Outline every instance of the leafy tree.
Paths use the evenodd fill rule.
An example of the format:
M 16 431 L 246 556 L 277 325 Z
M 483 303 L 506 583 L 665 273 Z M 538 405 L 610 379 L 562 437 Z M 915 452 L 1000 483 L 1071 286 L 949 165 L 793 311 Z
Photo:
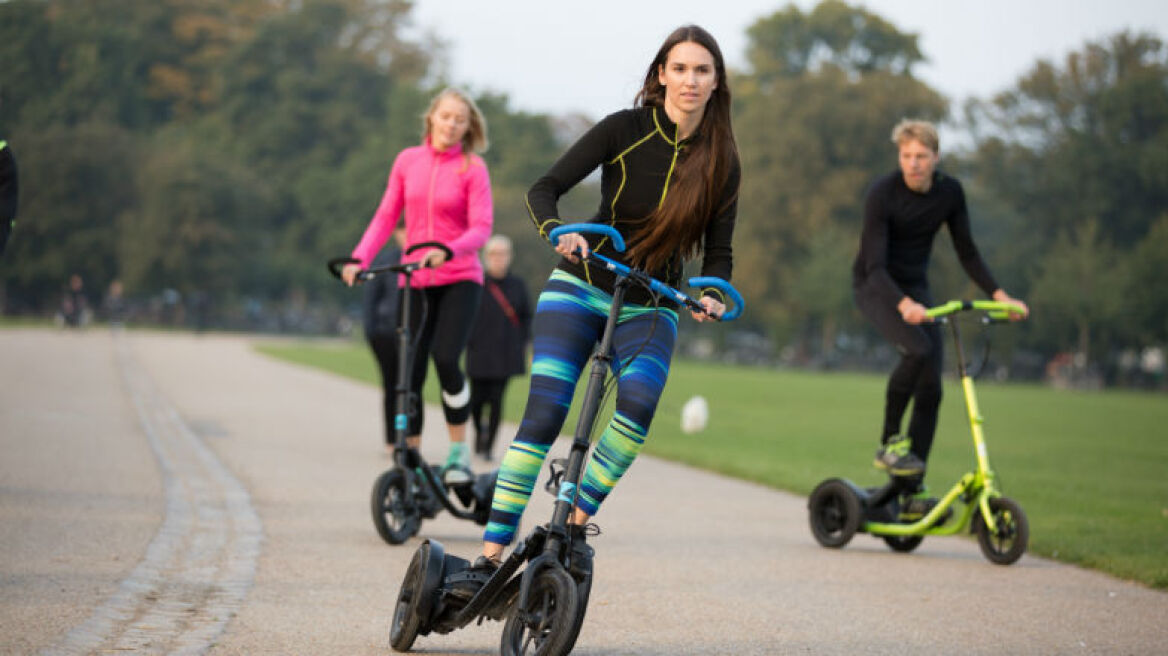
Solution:
M 1073 332 L 1077 352 L 1089 360 L 1094 331 L 1105 330 L 1112 327 L 1108 324 L 1119 316 L 1123 301 L 1116 292 L 1122 288 L 1125 277 L 1122 260 L 1107 239 L 1102 235 L 1098 220 L 1090 219 L 1061 234 L 1041 262 L 1039 274 L 1033 286 L 1035 310 L 1044 317 L 1043 325 L 1056 341 L 1060 339 L 1063 325 Z
M 262 282 L 253 268 L 257 245 L 262 244 L 279 208 L 275 191 L 245 169 L 220 161 L 216 153 L 199 152 L 192 144 L 180 143 L 157 146 L 144 156 L 145 165 L 138 170 L 138 203 L 136 208 L 120 216 L 118 254 L 123 282 L 131 289 L 156 291 L 165 288 L 204 292 L 221 297 L 232 297 L 241 289 L 257 289 Z
M 813 234 L 807 249 L 807 256 L 797 275 L 788 278 L 787 294 L 792 300 L 792 307 L 807 321 L 818 324 L 820 339 L 818 349 L 821 354 L 832 354 L 839 327 L 848 317 L 848 313 L 842 310 L 852 305 L 851 281 L 851 262 L 855 255 L 856 237 L 833 225 Z
M 1064 229 L 1067 217 L 1097 217 L 1101 232 L 1121 248 L 1129 248 L 1142 239 L 1152 219 L 1168 208 L 1168 51 L 1157 37 L 1124 32 L 1067 55 L 1061 68 L 1048 61 L 1039 61 L 1014 87 L 985 102 L 973 102 L 966 107 L 965 117 L 977 140 L 976 171 L 986 184 L 1028 214 L 1031 231 L 1037 230 L 1039 239 L 1050 241 Z
M 1163 236 L 1150 231 L 1154 220 L 1168 212 L 1168 51 L 1157 37 L 1123 32 L 1070 53 L 1058 64 L 1041 60 L 1012 87 L 988 101 L 973 101 L 965 107 L 966 122 L 975 138 L 976 148 L 964 158 L 963 165 L 998 210 L 989 214 L 997 233 L 1004 236 L 1003 252 L 1012 270 L 1033 281 L 1029 293 L 1041 309 L 1027 327 L 1030 342 L 1047 352 L 1069 348 L 1085 353 L 1091 347 L 1114 350 L 1128 341 L 1137 344 L 1164 339 L 1158 288 L 1150 284 L 1161 261 L 1154 253 Z M 1076 327 L 1072 336 L 1039 320 L 1045 300 L 1056 313 L 1051 319 L 1065 318 Z M 1086 296 L 1077 296 L 1067 281 L 1082 279 L 1085 271 L 1092 272 Z M 1090 259 L 1076 266 L 1067 250 Z M 1130 261 L 1132 279 L 1121 274 Z M 1098 262 L 1114 257 L 1115 265 Z
M 750 315 L 774 333 L 789 334 L 800 332 L 799 325 L 809 319 L 821 323 L 820 344 L 828 347 L 838 326 L 826 317 L 852 318 L 848 269 L 858 243 L 864 190 L 877 176 L 895 168 L 895 151 L 888 139 L 892 126 L 905 115 L 938 120 L 948 111 L 942 96 L 912 76 L 912 67 L 922 60 L 914 35 L 903 33 L 865 9 L 830 0 L 805 13 L 792 5 L 755 23 L 748 29 L 750 70 L 734 78 L 735 121 L 743 167 L 739 223 L 736 232 L 736 269 L 749 274 L 736 277 L 737 284 L 753 305 Z M 803 277 L 834 280 L 841 287 L 833 293 L 814 292 Z M 822 258 L 842 268 L 838 274 L 824 276 Z
M 838 0 L 825 0 L 806 14 L 792 4 L 770 16 L 760 19 L 747 29 L 749 43 L 747 54 L 754 75 L 764 83 L 783 77 L 797 77 L 811 73 L 827 65 L 862 75 L 882 71 L 894 74 L 909 74 L 913 65 L 923 60 L 914 35 L 902 33 L 884 19 L 859 7 L 854 7 Z
M 115 253 L 118 237 L 117 218 L 137 203 L 132 167 L 126 163 L 136 161 L 141 148 L 138 140 L 124 129 L 106 123 L 94 122 L 72 126 L 51 126 L 21 138 L 20 164 L 21 204 L 16 230 L 6 250 L 0 283 L 5 284 L 9 302 L 18 308 L 46 311 L 54 308 L 60 288 L 71 273 L 80 273 L 91 290 L 97 288 L 117 275 L 119 265 Z
M 1146 344 L 1168 344 L 1168 296 L 1160 283 L 1168 267 L 1168 213 L 1165 213 L 1152 225 L 1144 239 L 1139 243 L 1130 256 L 1126 292 L 1122 297 L 1126 300 L 1124 315 L 1130 318 L 1130 325 L 1135 328 L 1135 338 Z

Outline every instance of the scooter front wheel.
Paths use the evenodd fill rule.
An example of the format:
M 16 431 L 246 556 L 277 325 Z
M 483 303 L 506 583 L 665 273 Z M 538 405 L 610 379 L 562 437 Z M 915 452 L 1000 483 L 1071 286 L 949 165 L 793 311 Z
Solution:
M 974 517 L 974 529 L 983 555 L 994 564 L 1009 565 L 1017 561 L 1027 549 L 1029 534 L 1028 521 L 1020 505 L 1007 497 L 995 497 L 988 500 L 989 507 L 996 525 L 996 530 L 991 532 L 980 512 Z
M 861 501 L 855 490 L 842 480 L 833 478 L 820 483 L 810 496 L 808 502 L 810 527 L 814 537 L 821 546 L 832 548 L 840 548 L 847 544 L 858 530 L 861 520 Z
M 567 571 L 558 567 L 548 567 L 538 572 L 531 584 L 526 604 L 516 604 L 512 609 L 505 623 L 501 641 L 501 653 L 505 656 L 561 656 L 568 653 L 579 629 L 577 624 L 579 599 L 575 581 Z
M 570 630 L 570 634 L 569 638 L 566 642 L 564 653 L 570 653 L 575 644 L 583 625 L 588 605 L 593 577 L 592 568 L 590 564 L 587 573 L 580 579 L 576 581 L 577 605 L 575 621 Z
M 401 470 L 395 468 L 383 472 L 374 483 L 371 496 L 371 511 L 373 522 L 381 538 L 391 545 L 401 544 L 417 533 L 421 524 L 420 512 L 416 505 L 411 509 L 407 503 L 409 493 L 405 475 Z

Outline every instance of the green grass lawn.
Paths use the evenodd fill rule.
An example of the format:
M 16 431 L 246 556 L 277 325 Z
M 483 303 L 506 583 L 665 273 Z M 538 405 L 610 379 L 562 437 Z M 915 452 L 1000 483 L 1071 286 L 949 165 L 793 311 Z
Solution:
M 1168 589 L 1168 409 L 1168 399 L 1162 395 L 1122 391 L 1071 392 L 1030 385 L 980 383 L 978 393 L 990 458 L 1003 491 L 1025 508 L 1031 524 L 1031 552 L 1096 569 L 1162 589 Z M 728 366 L 683 360 L 675 363 L 647 444 L 646 453 L 805 495 L 825 477 L 842 476 L 865 485 L 880 484 L 882 475 L 870 467 L 883 407 L 884 376 L 794 371 Z M 944 491 L 975 464 L 960 387 L 947 380 L 939 429 L 930 460 L 929 482 L 934 491 Z M 259 346 L 264 353 L 376 384 L 378 377 L 372 356 L 363 344 L 331 345 L 305 344 Z M 680 430 L 680 408 L 689 397 L 703 394 L 710 404 L 710 423 L 704 431 L 689 436 Z M 528 381 L 517 377 L 508 388 L 505 415 L 510 422 L 520 419 Z M 423 397 L 438 398 L 432 372 Z M 565 432 L 574 428 L 574 410 Z

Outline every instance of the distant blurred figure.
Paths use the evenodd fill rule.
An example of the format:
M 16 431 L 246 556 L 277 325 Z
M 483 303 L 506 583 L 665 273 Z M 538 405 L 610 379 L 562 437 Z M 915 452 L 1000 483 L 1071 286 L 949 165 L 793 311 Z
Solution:
M 123 327 L 126 319 L 127 311 L 123 285 L 119 280 L 115 279 L 109 284 L 102 308 L 106 319 L 111 327 L 115 329 L 119 329 Z
M 387 452 L 391 454 L 394 442 L 394 428 L 396 371 L 397 329 L 398 306 L 400 297 L 396 273 L 377 276 L 364 284 L 363 305 L 363 329 L 365 340 L 375 355 L 382 382 L 385 441 Z M 400 264 L 405 237 L 405 228 L 398 228 L 394 232 L 390 243 L 378 253 L 371 263 L 370 269 Z
M 88 322 L 89 305 L 84 292 L 82 276 L 75 273 L 70 276 L 69 282 L 62 298 L 59 315 L 63 322 L 64 326 L 77 328 Z
M 14 227 L 18 201 L 18 181 L 16 163 L 11 149 L 5 140 L 0 139 L 0 256 L 2 256 L 13 227 Z
M 472 420 L 475 431 L 475 453 L 489 461 L 501 419 L 504 392 L 510 377 L 526 372 L 526 348 L 530 333 L 531 309 L 525 283 L 509 273 L 512 256 L 512 241 L 504 235 L 495 235 L 488 240 L 484 249 L 485 270 L 484 293 L 467 349 L 466 361 L 467 373 L 470 379 Z

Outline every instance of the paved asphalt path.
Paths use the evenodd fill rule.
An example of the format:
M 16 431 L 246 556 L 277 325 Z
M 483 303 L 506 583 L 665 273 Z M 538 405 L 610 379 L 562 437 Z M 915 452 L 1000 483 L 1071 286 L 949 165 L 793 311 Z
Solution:
M 96 327 L 84 332 L 0 329 L 0 654 L 164 653 L 361 655 L 390 653 L 386 628 L 399 583 L 418 540 L 392 548 L 377 538 L 367 510 L 370 485 L 388 463 L 380 444 L 379 392 L 369 386 L 267 359 L 244 337 L 111 332 Z M 597 518 L 604 533 L 595 539 L 597 579 L 576 654 L 1163 654 L 1168 652 L 1168 595 L 1103 575 L 1028 556 L 1009 568 L 989 564 L 970 538 L 931 538 L 910 556 L 894 554 L 872 537 L 859 536 L 843 551 L 822 549 L 809 536 L 804 498 L 642 457 Z M 416 651 L 429 654 L 497 654 L 501 624 L 489 622 L 451 634 L 418 638 Z M 480 527 L 444 516 L 423 525 L 422 534 L 442 540 L 449 552 L 469 556 L 478 551 Z M 552 497 L 537 491 L 522 530 L 545 518 Z M 445 446 L 439 421 L 429 421 L 426 452 L 438 456 Z M 730 439 L 707 432 L 704 439 Z

